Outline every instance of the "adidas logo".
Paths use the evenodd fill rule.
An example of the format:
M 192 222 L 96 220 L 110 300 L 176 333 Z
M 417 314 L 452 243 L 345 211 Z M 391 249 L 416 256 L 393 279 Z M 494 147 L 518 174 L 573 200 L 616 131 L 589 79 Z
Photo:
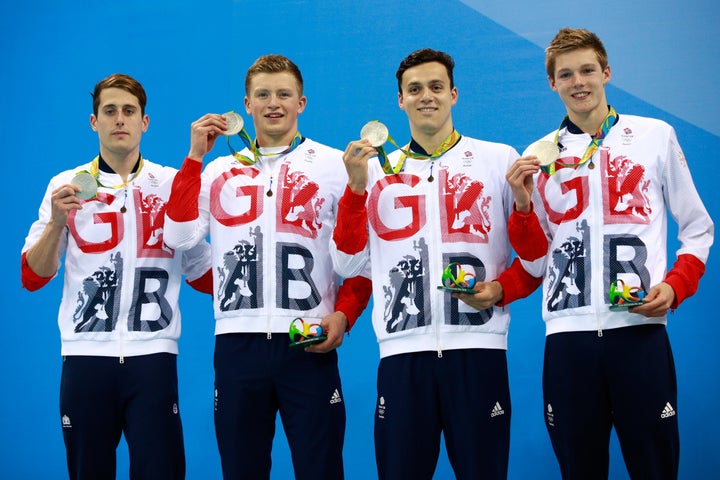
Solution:
M 336 388 L 330 400 L 330 404 L 334 404 L 342 402 L 342 399 L 337 389 Z
M 547 405 L 546 414 L 546 421 L 548 426 L 550 426 L 554 427 L 554 414 L 552 406 L 549 402 Z
M 501 415 L 505 413 L 501 406 L 500 406 L 499 402 L 496 402 L 491 412 L 491 418 L 494 417 Z
M 69 417 L 67 415 L 63 415 L 61 419 L 62 421 L 62 428 L 72 428 L 71 422 Z
M 669 402 L 667 402 L 660 416 L 662 419 L 671 417 L 676 415 L 675 411 Z

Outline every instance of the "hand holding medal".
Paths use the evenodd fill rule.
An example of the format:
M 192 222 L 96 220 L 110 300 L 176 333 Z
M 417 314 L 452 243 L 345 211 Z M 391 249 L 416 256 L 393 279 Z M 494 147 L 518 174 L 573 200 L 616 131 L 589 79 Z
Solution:
M 89 200 L 96 197 L 98 188 L 98 183 L 96 178 L 90 173 L 86 171 L 81 171 L 74 176 L 70 183 L 79 187 L 82 189 L 74 194 L 81 200 Z
M 528 146 L 523 153 L 521 157 L 532 156 L 536 156 L 539 161 L 540 169 L 548 175 L 553 175 L 555 172 L 555 163 L 559 155 L 559 149 L 557 144 L 553 142 L 545 140 L 540 140 Z
M 242 117 L 234 111 L 230 111 L 223 114 L 227 123 L 227 129 L 224 135 L 229 137 L 240 133 L 244 126 L 244 121 Z
M 390 139 L 388 128 L 382 123 L 376 120 L 366 123 L 362 128 L 360 134 L 361 139 L 368 141 L 372 147 L 376 149 L 381 166 L 383 170 L 386 174 L 391 174 L 396 173 L 400 170 L 395 170 L 390 163 L 383 145 Z
M 378 121 L 370 121 L 362 128 L 360 133 L 361 139 L 366 140 L 375 148 L 378 154 L 378 158 L 383 171 L 386 175 L 396 174 L 402 171 L 404 163 L 407 157 L 420 160 L 430 160 L 430 173 L 428 179 L 429 183 L 434 180 L 432 173 L 434 161 L 440 157 L 460 140 L 461 136 L 455 129 L 447 136 L 434 152 L 430 154 L 411 152 L 409 142 L 404 148 L 400 147 L 390 135 L 386 126 Z M 392 166 L 384 149 L 384 144 L 388 141 L 402 152 L 396 166 Z
M 234 111 L 230 111 L 223 114 L 227 124 L 227 128 L 224 134 L 226 136 L 228 147 L 234 158 L 244 165 L 254 165 L 257 161 L 256 149 L 254 143 L 247 132 L 244 128 L 244 121 L 241 115 L 240 115 Z M 237 135 L 241 138 L 243 143 L 253 154 L 253 159 L 250 158 L 237 152 L 231 144 L 230 137 Z

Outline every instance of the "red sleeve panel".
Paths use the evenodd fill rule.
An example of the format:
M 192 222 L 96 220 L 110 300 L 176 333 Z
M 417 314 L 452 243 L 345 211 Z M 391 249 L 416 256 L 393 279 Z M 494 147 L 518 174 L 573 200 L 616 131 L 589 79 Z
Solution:
M 372 285 L 370 279 L 362 276 L 355 276 L 357 277 L 346 278 L 339 289 L 335 306 L 335 311 L 342 311 L 346 316 L 348 320 L 347 332 L 350 330 L 367 305 L 372 293 Z
M 496 305 L 501 306 L 507 305 L 516 300 L 530 295 L 542 282 L 542 278 L 534 277 L 525 271 L 519 259 L 515 258 L 510 266 L 496 279 L 503 286 L 503 299 Z
M 664 281 L 672 287 L 675 293 L 675 300 L 671 306 L 672 310 L 676 308 L 687 298 L 693 295 L 697 290 L 700 279 L 705 272 L 706 265 L 696 257 L 690 254 L 681 254 L 677 259 L 672 268 L 667 274 Z
M 511 245 L 516 252 L 523 260 L 532 261 L 539 259 L 547 254 L 548 246 L 548 241 L 536 215 L 532 210 L 528 215 L 514 210 L 508 221 L 508 234 Z
M 21 259 L 21 282 L 23 287 L 30 291 L 34 291 L 38 290 L 47 284 L 54 277 L 42 277 L 36 274 L 30 267 L 25 256 L 27 252 L 23 252 Z
M 201 188 L 201 179 L 202 163 L 186 157 L 181 168 L 177 173 L 173 181 L 170 198 L 167 204 L 166 214 L 175 222 L 184 222 L 194 220 L 199 217 L 198 206 L 198 199 Z
M 368 218 L 366 205 L 367 191 L 363 195 L 359 195 L 352 192 L 348 186 L 338 203 L 338 211 L 335 229 L 333 232 L 333 239 L 339 250 L 344 253 L 349 254 L 355 254 L 363 250 L 368 242 L 367 222 Z

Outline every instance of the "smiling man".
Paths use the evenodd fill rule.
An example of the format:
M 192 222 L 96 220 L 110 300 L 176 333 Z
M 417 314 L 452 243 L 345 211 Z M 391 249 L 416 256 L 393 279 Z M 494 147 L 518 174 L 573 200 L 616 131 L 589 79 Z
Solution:
M 547 48 L 545 62 L 550 88 L 557 92 L 568 113 L 558 128 L 541 139 L 557 145 L 555 169 L 540 171 L 536 156 L 521 157 L 506 173 L 516 199 L 517 211 L 511 216 L 511 241 L 529 270 L 544 277 L 542 314 L 546 327 L 545 361 L 543 375 L 546 426 L 564 479 L 607 479 L 609 466 L 609 438 L 614 426 L 630 478 L 674 479 L 678 477 L 679 447 L 677 379 L 666 326 L 668 313 L 697 290 L 714 236 L 714 226 L 696 190 L 687 163 L 673 128 L 663 121 L 618 112 L 607 103 L 605 85 L 612 79 L 607 53 L 598 36 L 588 30 L 565 28 L 559 31 Z M 668 272 L 667 243 L 668 211 L 677 222 L 680 247 L 674 264 Z M 640 305 L 619 309 L 610 294 L 618 284 L 632 286 Z
M 203 158 L 228 130 L 228 120 L 225 115 L 207 114 L 192 124 L 190 151 L 175 182 L 167 214 L 166 236 L 171 245 L 181 249 L 190 248 L 210 234 L 215 280 L 214 312 L 216 321 L 215 370 L 215 426 L 224 479 L 270 477 L 272 443 L 278 410 L 286 433 L 297 479 L 342 479 L 344 475 L 342 455 L 346 419 L 336 349 L 366 305 L 370 294 L 369 278 L 346 278 L 341 287 L 327 253 L 338 202 L 347 181 L 341 152 L 303 137 L 298 130 L 298 120 L 306 105 L 301 72 L 293 62 L 278 54 L 258 58 L 246 74 L 245 111 L 252 116 L 256 139 L 253 143 L 243 130 L 248 144 L 244 150 L 210 161 L 201 174 Z M 306 325 L 320 324 L 328 339 L 304 349 L 289 349 L 288 327 L 300 316 Z
M 457 479 L 505 479 L 507 475 L 511 408 L 506 353 L 510 315 L 507 304 L 532 292 L 540 281 L 529 276 L 517 262 L 512 263 L 506 223 L 512 209 L 512 193 L 503 176 L 518 153 L 510 146 L 461 136 L 453 124 L 451 112 L 459 97 L 453 78 L 454 60 L 444 52 L 424 48 L 405 57 L 397 71 L 399 107 L 406 112 L 412 137 L 408 145 L 388 155 L 391 168 L 387 175 L 375 157 L 378 153 L 367 139 L 349 142 L 343 157 L 348 174 L 348 185 L 340 203 L 331 249 L 338 274 L 353 275 L 371 269 L 374 300 L 373 323 L 380 349 L 375 420 L 375 450 L 379 479 L 432 479 L 439 454 L 441 435 L 445 436 L 449 459 Z M 445 266 L 455 261 L 476 280 L 473 293 L 449 293 L 438 290 Z

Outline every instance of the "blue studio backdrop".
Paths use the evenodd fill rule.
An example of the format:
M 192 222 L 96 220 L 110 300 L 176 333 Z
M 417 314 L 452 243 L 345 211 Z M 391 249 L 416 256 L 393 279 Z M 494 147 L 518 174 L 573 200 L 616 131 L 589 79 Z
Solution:
M 188 150 L 190 123 L 207 112 L 221 113 L 233 109 L 243 112 L 244 73 L 255 58 L 268 53 L 284 54 L 301 66 L 309 105 L 300 120 L 302 133 L 342 150 L 367 120 L 381 119 L 399 142 L 408 138 L 407 118 L 397 105 L 396 69 L 401 59 L 417 48 L 429 47 L 449 52 L 455 59 L 459 101 L 453 112 L 456 126 L 464 135 L 511 144 L 519 151 L 558 125 L 565 112 L 544 74 L 544 48 L 561 26 L 584 27 L 599 33 L 608 51 L 613 77 L 607 89 L 609 101 L 618 111 L 661 118 L 675 126 L 700 194 L 714 219 L 720 218 L 715 157 L 720 150 L 719 102 L 715 82 L 720 76 L 720 5 L 714 0 L 585 1 L 503 1 L 418 0 L 413 2 L 276 0 L 173 0 L 102 2 L 28 0 L 3 4 L 0 22 L 0 137 L 5 154 L 5 229 L 0 267 L 6 285 L 0 292 L 5 313 L 0 342 L 0 476 L 10 479 L 61 479 L 67 477 L 58 405 L 61 358 L 56 318 L 63 282 L 58 278 L 34 294 L 20 288 L 20 248 L 52 175 L 91 159 L 98 151 L 97 135 L 89 128 L 92 87 L 111 72 L 128 73 L 142 82 L 147 91 L 150 126 L 142 141 L 142 153 L 152 160 L 179 168 Z M 712 251 L 699 292 L 668 317 L 679 382 L 678 416 L 681 430 L 681 479 L 710 478 L 720 470 L 719 415 L 714 407 L 720 398 L 718 338 L 720 330 L 714 297 L 720 278 L 716 248 Z M 514 304 L 508 352 L 513 409 L 509 478 L 557 479 L 559 474 L 543 422 L 541 379 L 544 332 L 537 293 Z M 221 478 L 213 425 L 213 323 L 210 298 L 185 287 L 181 300 L 183 323 L 179 362 L 180 406 L 185 429 L 188 479 Z M 372 434 L 378 352 L 367 309 L 339 351 L 348 419 L 345 450 L 347 479 L 368 479 L 376 477 Z M 279 425 L 273 455 L 273 479 L 292 479 L 291 457 Z M 627 478 L 616 439 L 611 445 L 611 479 Z M 122 442 L 118 457 L 118 478 L 127 478 L 127 453 Z M 443 451 L 435 479 L 453 478 Z M 220 142 L 210 156 L 227 153 Z M 669 245 L 672 259 L 678 242 Z

